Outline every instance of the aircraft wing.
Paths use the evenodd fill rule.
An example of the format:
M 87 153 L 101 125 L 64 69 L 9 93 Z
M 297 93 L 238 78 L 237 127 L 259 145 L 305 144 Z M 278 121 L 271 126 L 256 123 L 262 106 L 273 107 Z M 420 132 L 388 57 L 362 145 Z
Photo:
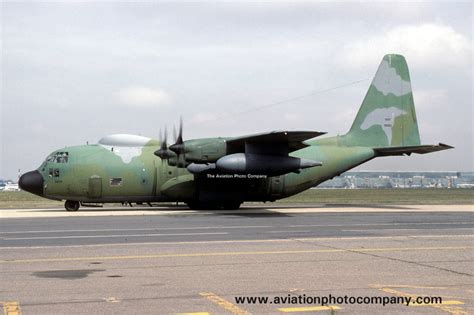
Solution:
M 424 154 L 444 150 L 453 148 L 454 147 L 441 143 L 437 145 L 430 145 L 408 146 L 391 147 L 373 148 L 377 156 L 403 155 L 410 155 L 411 153 Z
M 226 141 L 228 152 L 235 153 L 243 152 L 250 153 L 277 155 L 288 155 L 288 153 L 301 149 L 308 146 L 303 141 L 325 134 L 327 132 L 307 131 L 275 131 L 268 133 L 264 133 L 245 136 L 234 138 Z

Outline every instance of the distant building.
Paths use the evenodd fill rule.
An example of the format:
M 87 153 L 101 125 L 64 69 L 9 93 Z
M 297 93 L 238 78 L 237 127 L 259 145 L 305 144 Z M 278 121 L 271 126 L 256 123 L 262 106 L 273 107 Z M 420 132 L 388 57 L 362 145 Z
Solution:
M 2 191 L 20 191 L 20 189 L 17 183 L 7 183 L 2 187 Z
M 427 188 L 474 188 L 474 172 L 398 172 L 361 171 L 357 172 L 346 172 L 341 175 L 319 185 L 318 188 L 343 188 L 347 189 L 364 188 Z
M 4 180 L 0 179 L 0 191 L 18 191 L 20 190 L 17 183 L 14 182 L 10 180 Z

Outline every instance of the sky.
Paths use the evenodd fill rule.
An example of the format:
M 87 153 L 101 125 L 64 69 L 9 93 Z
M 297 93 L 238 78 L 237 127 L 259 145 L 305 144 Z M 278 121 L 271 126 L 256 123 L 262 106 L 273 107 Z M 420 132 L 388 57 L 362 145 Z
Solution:
M 161 128 L 171 129 L 183 117 L 185 139 L 219 136 L 234 136 L 276 130 L 307 130 L 326 131 L 330 136 L 347 133 L 383 55 L 390 53 L 403 54 L 408 61 L 422 144 L 446 143 L 455 146 L 454 150 L 408 157 L 379 158 L 360 166 L 355 170 L 418 171 L 473 171 L 474 150 L 473 131 L 473 5 L 468 2 L 402 2 L 219 2 L 16 2 L 2 1 L 1 6 L 1 45 L 0 178 L 17 178 L 19 169 L 23 172 L 37 168 L 49 153 L 62 147 L 96 142 L 107 134 L 128 133 L 157 138 Z

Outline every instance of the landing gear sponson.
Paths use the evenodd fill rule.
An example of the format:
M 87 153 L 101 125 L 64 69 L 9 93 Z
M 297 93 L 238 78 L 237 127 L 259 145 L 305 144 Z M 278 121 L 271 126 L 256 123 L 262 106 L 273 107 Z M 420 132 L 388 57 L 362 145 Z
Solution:
M 193 210 L 221 210 L 219 209 L 228 210 L 236 210 L 240 207 L 242 202 L 240 201 L 229 201 L 218 203 L 220 202 L 204 202 L 196 201 L 192 200 L 194 201 L 189 201 L 186 203 L 189 208 Z
M 242 203 L 241 201 L 229 201 L 218 203 L 220 202 L 206 202 L 190 201 L 186 203 L 190 209 L 197 210 L 221 210 L 219 209 L 228 210 L 238 210 Z M 76 201 L 68 200 L 65 203 L 65 209 L 68 211 L 77 211 L 80 207 L 80 202 Z M 153 206 L 150 203 L 149 206 Z M 131 203 L 130 204 L 131 207 Z

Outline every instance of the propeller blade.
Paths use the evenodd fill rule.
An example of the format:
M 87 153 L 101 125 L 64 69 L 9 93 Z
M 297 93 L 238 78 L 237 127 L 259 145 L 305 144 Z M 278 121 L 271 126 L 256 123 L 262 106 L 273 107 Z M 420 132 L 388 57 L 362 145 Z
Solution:
M 164 136 L 162 143 L 162 148 L 166 150 L 167 150 L 167 128 L 165 125 Z
M 176 143 L 178 143 L 182 144 L 183 142 L 183 124 L 182 117 L 180 117 L 179 131 L 178 138 L 177 137 Z
M 179 168 L 180 167 L 186 167 L 185 148 L 183 138 L 183 124 L 182 117 L 180 117 L 179 132 L 177 138 L 176 135 L 176 130 L 175 128 L 173 129 L 175 138 L 175 143 L 169 147 L 169 151 L 170 150 L 177 154 L 178 159 L 177 159 Z
M 154 154 L 162 159 L 162 161 L 171 157 L 171 154 L 168 149 L 167 144 L 167 129 L 165 125 L 164 136 L 163 138 L 162 136 L 162 132 L 160 129 L 160 143 L 161 141 L 160 149 L 156 150 L 154 153 Z

